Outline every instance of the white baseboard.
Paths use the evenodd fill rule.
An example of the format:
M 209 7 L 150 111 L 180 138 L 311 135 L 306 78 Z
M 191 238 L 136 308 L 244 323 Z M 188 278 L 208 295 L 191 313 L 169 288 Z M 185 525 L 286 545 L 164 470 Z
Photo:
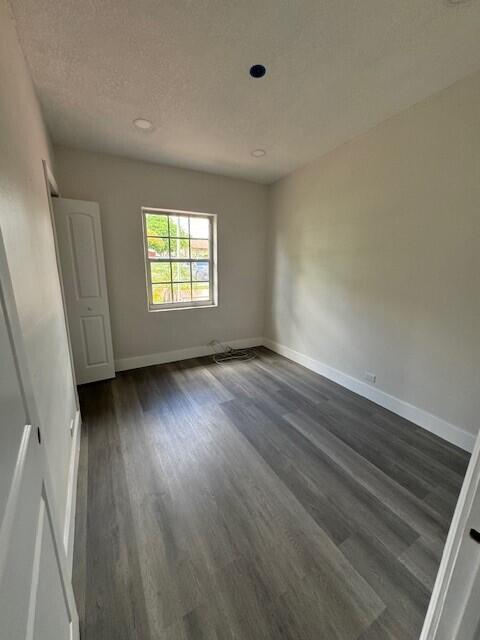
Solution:
M 68 475 L 67 497 L 63 536 L 63 542 L 67 559 L 67 565 L 71 575 L 73 563 L 73 553 L 75 522 L 77 487 L 78 466 L 79 460 L 81 424 L 81 418 L 80 411 L 77 410 L 74 417 Z
M 201 346 L 166 352 L 155 353 L 146 355 L 117 359 L 115 361 L 115 371 L 121 371 L 161 364 L 210 355 L 214 354 L 214 348 L 209 345 L 203 345 Z M 221 341 L 235 348 L 243 348 L 259 346 L 263 344 L 264 339 L 260 337 L 256 338 L 250 338 L 227 341 Z
M 270 349 L 288 358 L 323 376 L 395 413 L 451 443 L 469 452 L 473 451 L 475 436 L 461 428 L 450 423 L 428 412 L 353 377 L 308 356 L 298 352 L 272 340 L 265 338 L 263 344 Z
M 308 356 L 267 338 L 258 337 L 223 342 L 235 348 L 243 348 L 263 345 L 319 374 L 368 399 L 469 452 L 473 450 L 475 436 L 465 430 L 413 405 Z M 114 360 L 116 371 L 121 371 L 205 356 L 213 354 L 213 349 L 209 344 L 196 347 Z

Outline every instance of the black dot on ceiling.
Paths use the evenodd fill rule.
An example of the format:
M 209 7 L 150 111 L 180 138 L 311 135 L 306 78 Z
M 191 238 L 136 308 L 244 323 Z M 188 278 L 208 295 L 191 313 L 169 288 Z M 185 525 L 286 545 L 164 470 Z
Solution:
M 264 65 L 258 64 L 254 64 L 250 69 L 250 75 L 254 78 L 260 78 L 264 76 L 266 72 L 266 69 Z

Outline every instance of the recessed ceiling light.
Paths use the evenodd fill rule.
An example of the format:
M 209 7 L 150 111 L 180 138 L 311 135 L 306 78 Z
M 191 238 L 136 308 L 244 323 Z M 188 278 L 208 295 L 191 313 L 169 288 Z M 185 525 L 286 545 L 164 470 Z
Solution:
M 135 127 L 143 131 L 149 131 L 153 129 L 153 123 L 150 121 L 146 119 L 140 118 L 133 120 L 133 125 L 134 123 Z
M 263 149 L 256 149 L 252 151 L 251 154 L 253 157 L 258 158 L 262 157 L 266 155 L 266 151 Z
M 448 5 L 455 6 L 468 3 L 471 0 L 446 0 L 446 2 Z
M 258 64 L 252 65 L 249 71 L 250 75 L 254 78 L 260 78 L 264 76 L 266 72 L 266 69 L 264 65 Z

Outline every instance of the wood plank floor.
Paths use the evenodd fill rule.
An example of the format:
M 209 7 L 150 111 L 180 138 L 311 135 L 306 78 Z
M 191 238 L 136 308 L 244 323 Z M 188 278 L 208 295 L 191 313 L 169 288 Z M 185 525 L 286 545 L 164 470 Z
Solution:
M 257 349 L 257 360 L 217 365 L 205 358 L 125 372 L 113 380 L 80 388 L 83 427 L 79 479 L 74 581 L 84 640 L 283 640 L 416 640 L 420 632 L 453 510 L 468 462 L 468 455 L 407 421 L 266 349 Z

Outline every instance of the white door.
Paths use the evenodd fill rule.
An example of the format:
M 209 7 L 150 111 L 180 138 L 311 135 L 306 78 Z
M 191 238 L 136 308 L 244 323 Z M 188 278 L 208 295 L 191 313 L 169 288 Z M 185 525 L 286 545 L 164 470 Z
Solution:
M 452 521 L 421 637 L 421 640 L 478 640 L 480 636 L 480 434 L 476 441 Z
M 4 264 L 0 259 L 0 563 L 0 639 L 5 640 L 75 640 L 79 638 L 78 619 L 71 584 L 69 580 L 64 549 L 54 527 L 55 517 L 46 463 L 36 411 L 32 406 L 32 394 L 25 378 L 25 367 L 22 368 L 19 348 L 23 348 L 23 340 L 12 324 L 12 294 L 6 307 Z
M 77 383 L 80 384 L 115 377 L 110 321 L 99 207 L 97 203 L 93 202 L 59 198 L 53 198 L 53 203 L 55 223 L 68 318 Z

